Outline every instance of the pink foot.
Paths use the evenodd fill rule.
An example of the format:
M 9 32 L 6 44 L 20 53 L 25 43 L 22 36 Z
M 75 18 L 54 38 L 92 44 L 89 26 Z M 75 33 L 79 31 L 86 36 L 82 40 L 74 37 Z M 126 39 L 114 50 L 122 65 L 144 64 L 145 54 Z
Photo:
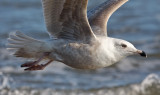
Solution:
M 51 60 L 49 61 L 45 64 L 41 64 L 39 65 L 35 64 L 23 70 L 28 71 L 29 71 L 42 70 L 54 60 Z
M 36 61 L 32 62 L 28 62 L 21 65 L 21 67 L 30 67 L 36 64 L 38 62 Z

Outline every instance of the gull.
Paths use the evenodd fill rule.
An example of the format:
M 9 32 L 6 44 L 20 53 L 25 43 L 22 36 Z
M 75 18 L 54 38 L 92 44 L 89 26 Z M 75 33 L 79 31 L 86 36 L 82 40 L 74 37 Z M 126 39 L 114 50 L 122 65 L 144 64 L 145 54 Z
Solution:
M 61 62 L 73 68 L 80 69 L 96 69 L 106 67 L 118 62 L 127 56 L 132 55 L 139 54 L 144 57 L 147 57 L 146 53 L 143 51 L 135 48 L 130 42 L 120 39 L 109 37 L 108 38 L 106 26 L 109 19 L 112 14 L 121 6 L 129 0 L 108 0 L 96 7 L 92 9 L 87 12 L 87 8 L 88 0 L 42 0 L 42 3 L 47 30 L 50 36 L 50 40 L 44 41 L 38 40 L 28 36 L 18 31 L 10 33 L 8 40 L 7 48 L 15 50 L 14 54 L 16 57 L 31 58 L 36 60 L 32 62 L 27 62 L 21 65 L 21 67 L 24 67 L 26 71 L 43 70 L 47 66 L 54 61 Z M 47 62 L 43 64 L 39 63 L 44 60 L 47 60 Z

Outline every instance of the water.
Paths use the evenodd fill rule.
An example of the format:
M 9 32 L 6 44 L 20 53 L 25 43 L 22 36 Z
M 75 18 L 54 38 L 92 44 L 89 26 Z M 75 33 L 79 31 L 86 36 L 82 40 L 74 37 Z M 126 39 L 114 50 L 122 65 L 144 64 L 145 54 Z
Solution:
M 38 39 L 48 39 L 48 35 L 45 28 L 40 0 L 23 0 L 19 1 L 13 0 L 1 0 L 0 3 L 0 55 L 0 95 L 160 95 L 160 31 L 160 6 L 159 8 L 160 0 L 131 0 L 113 14 L 108 24 L 108 31 L 109 36 L 124 39 L 129 41 L 133 43 L 136 47 L 145 51 L 148 53 L 148 58 L 143 58 L 136 56 L 129 57 L 114 65 L 113 66 L 96 70 L 79 70 L 73 69 L 61 63 L 56 62 L 52 64 L 42 71 L 30 72 L 24 72 L 22 68 L 20 68 L 20 64 L 24 63 L 27 59 L 16 58 L 11 55 L 5 48 L 6 39 L 11 31 L 19 30 L 23 32 L 28 35 Z M 98 4 L 105 1 L 101 0 L 99 2 L 95 0 L 90 0 L 89 9 Z

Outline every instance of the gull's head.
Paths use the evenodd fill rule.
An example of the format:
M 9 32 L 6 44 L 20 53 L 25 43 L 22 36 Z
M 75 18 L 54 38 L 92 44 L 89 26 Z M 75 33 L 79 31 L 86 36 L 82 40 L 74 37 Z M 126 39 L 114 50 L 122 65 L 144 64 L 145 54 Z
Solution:
M 134 45 L 127 41 L 119 39 L 113 39 L 114 46 L 117 53 L 117 55 L 126 57 L 126 56 L 138 54 L 142 56 L 143 57 L 147 57 L 147 54 L 143 51 L 135 48 Z

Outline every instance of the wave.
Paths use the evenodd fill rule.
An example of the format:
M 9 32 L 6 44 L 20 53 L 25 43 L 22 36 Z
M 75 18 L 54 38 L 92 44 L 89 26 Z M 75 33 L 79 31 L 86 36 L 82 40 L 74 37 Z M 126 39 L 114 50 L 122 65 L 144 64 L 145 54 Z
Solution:
M 1 76 L 3 76 L 0 80 L 2 79 L 3 80 L 0 87 L 1 88 L 0 93 L 0 95 L 160 95 L 160 77 L 156 74 L 149 74 L 141 83 L 137 84 L 133 84 L 126 86 L 115 87 L 109 88 L 94 89 L 86 90 L 58 90 L 47 88 L 49 89 L 35 89 L 27 87 L 23 87 L 16 89 L 10 89 L 9 82 L 5 75 L 4 77 L 2 73 Z

